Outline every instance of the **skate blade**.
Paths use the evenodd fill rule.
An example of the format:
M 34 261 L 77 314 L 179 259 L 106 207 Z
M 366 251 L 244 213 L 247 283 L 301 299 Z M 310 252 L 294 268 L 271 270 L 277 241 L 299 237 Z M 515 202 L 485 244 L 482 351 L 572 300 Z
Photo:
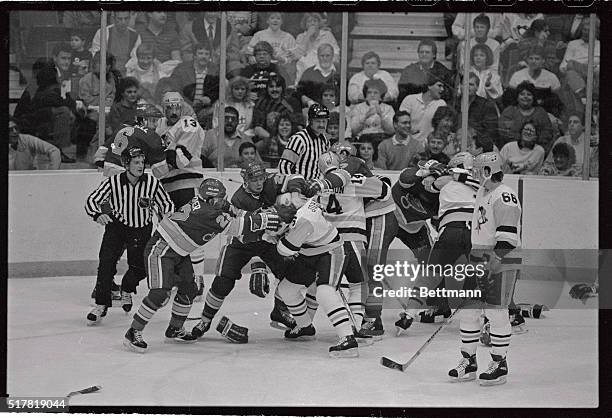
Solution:
M 96 326 L 101 322 L 101 318 L 94 321 L 90 321 L 92 320 L 87 319 L 87 326 Z
M 492 386 L 504 384 L 506 383 L 506 376 L 502 376 L 497 379 L 493 380 L 483 380 L 479 379 L 479 385 L 482 386 Z
M 147 348 L 143 348 L 134 346 L 129 340 L 125 339 L 124 338 L 123 345 L 130 351 L 132 351 L 141 354 L 145 353 L 147 350 Z
M 283 324 L 279 322 L 275 321 L 270 321 L 270 327 L 284 331 L 290 329 Z
M 329 353 L 330 357 L 335 358 L 354 358 L 359 357 L 359 355 L 358 348 L 350 348 L 350 349 L 339 351 L 334 351 Z
M 313 336 L 302 336 L 294 338 L 289 338 L 285 337 L 285 340 L 288 341 L 295 341 L 299 342 L 312 341 L 316 339 L 316 335 L 311 335 Z
M 515 335 L 519 335 L 528 332 L 528 328 L 522 326 L 518 326 L 516 327 L 512 327 L 512 334 Z
M 370 346 L 374 344 L 374 339 L 372 338 L 363 338 L 359 337 L 358 339 L 356 336 L 356 340 L 360 346 L 364 346 L 365 347 Z
M 472 372 L 465 375 L 461 377 L 450 377 L 450 381 L 453 383 L 458 383 L 476 380 L 476 372 Z
M 165 337 L 164 343 L 175 344 L 191 344 L 196 342 L 198 340 L 194 338 L 193 340 L 184 340 L 171 338 Z

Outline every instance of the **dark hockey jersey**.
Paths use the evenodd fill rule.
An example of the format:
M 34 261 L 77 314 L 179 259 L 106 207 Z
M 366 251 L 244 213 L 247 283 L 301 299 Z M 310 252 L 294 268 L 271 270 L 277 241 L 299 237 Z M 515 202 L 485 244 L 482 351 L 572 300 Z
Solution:
M 430 218 L 438 213 L 439 204 L 438 193 L 433 193 L 426 190 L 422 182 L 423 178 L 416 175 L 416 172 L 420 169 L 417 167 L 410 167 L 405 169 L 401 172 L 398 181 L 392 186 L 392 196 L 396 206 L 395 212 L 400 227 L 408 230 L 412 229 L 406 225 L 416 221 L 422 221 Z

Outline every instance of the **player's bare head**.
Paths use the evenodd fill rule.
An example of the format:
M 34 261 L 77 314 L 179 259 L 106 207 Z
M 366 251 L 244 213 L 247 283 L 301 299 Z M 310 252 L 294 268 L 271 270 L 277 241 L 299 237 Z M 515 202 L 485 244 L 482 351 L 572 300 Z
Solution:
M 481 185 L 483 185 L 490 180 L 493 182 L 499 182 L 503 179 L 502 162 L 501 157 L 495 152 L 485 152 L 475 157 L 472 170 L 475 178 L 480 181 Z
M 214 207 L 220 208 L 224 203 L 226 195 L 226 189 L 222 182 L 219 180 L 211 178 L 203 180 L 198 189 L 199 198 L 210 205 Z
M 329 172 L 339 168 L 340 166 L 340 160 L 339 155 L 331 151 L 327 151 L 320 156 L 317 163 L 320 172 L 323 176 Z
M 299 193 L 295 192 L 285 193 L 277 196 L 276 201 L 274 207 L 282 221 L 286 223 L 290 223 L 296 215 L 298 209 L 304 205 L 307 199 Z
M 181 94 L 175 91 L 169 91 L 164 94 L 162 98 L 162 105 L 166 119 L 167 119 L 168 125 L 173 125 L 179 120 L 182 115 L 183 103 L 183 98 Z
M 267 175 L 265 168 L 261 163 L 257 162 L 249 162 L 241 171 L 241 175 L 243 178 L 245 187 L 250 193 L 258 194 L 262 192 Z

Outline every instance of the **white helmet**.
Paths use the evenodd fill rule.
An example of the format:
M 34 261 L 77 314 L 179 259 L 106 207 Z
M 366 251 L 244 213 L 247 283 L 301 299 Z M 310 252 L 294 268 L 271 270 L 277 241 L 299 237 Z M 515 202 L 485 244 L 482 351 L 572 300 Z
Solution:
M 340 166 L 340 161 L 339 156 L 335 153 L 331 151 L 327 151 L 320 156 L 318 160 L 318 167 L 321 175 L 325 175 L 328 172 L 334 169 L 338 169 Z
M 467 170 L 472 169 L 474 162 L 474 158 L 471 153 L 467 152 L 459 152 L 452 157 L 448 164 L 449 167 L 454 168 L 462 168 Z
M 474 177 L 484 184 L 484 181 L 489 180 L 493 174 L 497 173 L 502 172 L 502 161 L 500 156 L 495 152 L 487 152 L 479 155 L 474 158 L 473 169 Z

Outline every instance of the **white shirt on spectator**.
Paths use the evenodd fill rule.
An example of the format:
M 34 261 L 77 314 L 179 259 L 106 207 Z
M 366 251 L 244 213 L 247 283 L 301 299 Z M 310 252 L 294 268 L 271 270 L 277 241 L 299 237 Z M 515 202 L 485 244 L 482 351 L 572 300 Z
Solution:
M 556 145 L 560 143 L 564 143 L 570 145 L 574 150 L 576 159 L 575 164 L 582 167 L 584 158 L 584 133 L 582 133 L 575 142 L 572 138 L 570 134 L 560 137 L 552 144 L 551 150 Z M 547 162 L 554 163 L 553 155 L 551 151 L 546 160 Z
M 519 171 L 522 174 L 538 174 L 540 168 L 544 160 L 545 151 L 543 147 L 536 144 L 533 149 L 521 149 L 519 146 L 517 141 L 507 143 L 503 146 L 500 152 L 500 156 L 504 165 L 504 173 L 513 173 L 513 169 L 509 166 L 512 164 L 519 164 L 525 167 Z
M 504 41 L 511 38 L 518 42 L 518 41 L 522 40 L 525 33 L 530 27 L 532 22 L 539 19 L 544 19 L 543 14 L 539 13 L 528 17 L 524 14 L 514 13 L 503 13 L 502 26 L 502 31 L 501 36 Z
M 269 28 L 262 30 L 255 33 L 249 42 L 247 48 L 248 54 L 253 54 L 253 49 L 256 44 L 261 41 L 267 42 L 274 48 L 274 59 L 278 60 L 282 63 L 285 63 L 289 61 L 288 54 L 289 51 L 295 49 L 296 45 L 295 38 L 289 33 L 281 30 L 273 31 Z
M 542 69 L 540 74 L 537 79 L 533 79 L 529 73 L 529 68 L 525 68 L 518 71 L 513 74 L 509 82 L 509 86 L 512 88 L 516 88 L 521 82 L 526 81 L 530 81 L 537 88 L 545 89 L 549 88 L 553 91 L 556 91 L 560 89 L 560 84 L 559 80 L 555 74 L 545 69 Z
M 586 65 L 588 62 L 588 43 L 581 39 L 577 39 L 569 42 L 563 59 L 558 69 L 562 72 L 566 72 L 568 63 L 571 61 Z M 594 65 L 599 67 L 600 61 L 600 41 L 595 39 L 594 52 Z
M 496 40 L 491 38 L 487 38 L 486 42 L 483 43 L 490 48 L 493 54 L 493 64 L 490 66 L 496 70 L 500 69 L 499 68 L 500 52 L 500 44 Z M 457 52 L 459 67 L 460 71 L 463 71 L 464 58 L 464 51 L 466 40 L 459 43 Z M 470 48 L 470 52 L 473 46 L 479 44 L 472 36 L 467 47 Z
M 490 68 L 485 69 L 481 71 L 472 66 L 469 70 L 478 76 L 480 81 L 476 94 L 481 97 L 485 98 L 489 98 L 495 100 L 502 96 L 503 92 L 503 89 L 500 77 L 497 70 Z M 490 86 L 486 88 L 486 80 L 490 73 L 491 75 Z
M 411 116 L 411 127 L 413 132 L 418 130 L 419 132 L 414 134 L 413 137 L 424 144 L 427 142 L 427 138 L 430 133 L 433 132 L 432 119 L 435 112 L 440 106 L 446 106 L 446 102 L 442 99 L 434 100 L 425 105 L 423 98 L 423 93 L 408 95 L 403 100 L 399 108 L 399 110 L 407 111 Z
M 349 102 L 356 103 L 364 100 L 363 91 L 364 82 L 370 78 L 362 71 L 350 78 L 347 95 Z M 378 70 L 372 77 L 374 79 L 380 79 L 385 83 L 387 90 L 383 99 L 387 101 L 391 101 L 397 99 L 399 92 L 397 83 L 393 77 L 386 71 L 382 70 Z
M 318 63 L 318 58 L 317 51 L 319 46 L 325 43 L 327 43 L 331 45 L 334 51 L 334 62 L 340 62 L 340 49 L 336 40 L 332 32 L 326 28 L 322 28 L 314 41 L 307 39 L 307 34 L 304 32 L 297 35 L 296 42 L 299 52 L 303 56 L 297 61 L 296 68 L 296 80 L 300 79 L 302 74 L 306 69 L 315 65 Z M 302 49 L 303 45 L 307 45 L 310 49 L 305 51 Z
M 501 35 L 502 13 L 483 13 L 489 17 L 490 23 L 490 29 L 488 33 L 488 37 L 492 39 L 497 37 Z M 465 27 L 466 13 L 458 13 L 452 25 L 452 33 L 460 40 L 465 40 Z M 473 35 L 473 22 L 475 18 L 480 14 L 473 12 L 472 17 L 470 24 L 470 31 Z

